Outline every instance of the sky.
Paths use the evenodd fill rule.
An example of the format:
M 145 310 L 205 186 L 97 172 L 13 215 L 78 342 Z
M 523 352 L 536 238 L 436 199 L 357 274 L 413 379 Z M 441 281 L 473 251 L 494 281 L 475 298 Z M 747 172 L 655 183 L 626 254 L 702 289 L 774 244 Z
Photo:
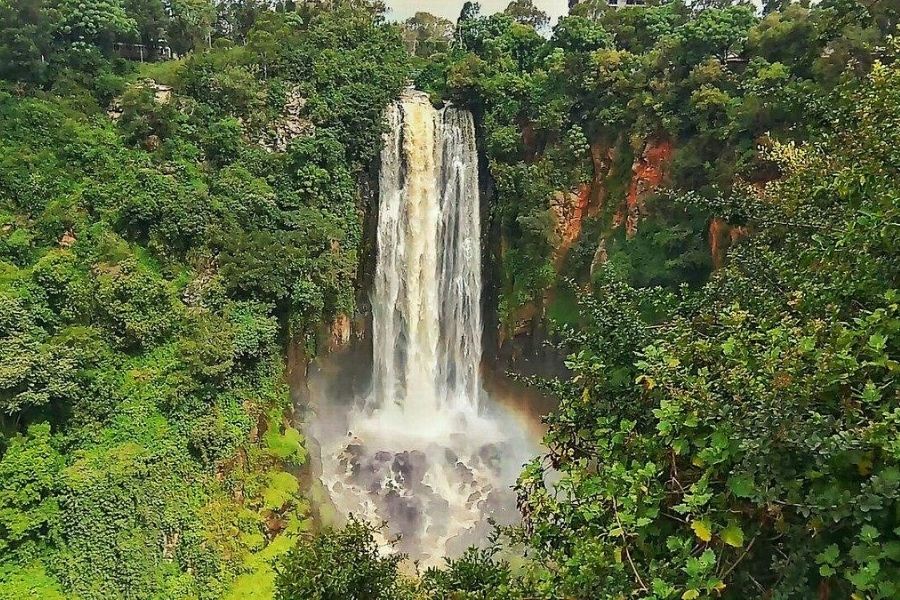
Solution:
M 418 12 L 423 11 L 450 19 L 455 22 L 460 13 L 465 0 L 385 0 L 389 8 L 388 18 L 392 20 L 404 20 Z M 535 4 L 547 13 L 554 19 L 567 12 L 568 0 L 535 0 Z M 483 15 L 502 10 L 508 5 L 510 0 L 480 0 Z

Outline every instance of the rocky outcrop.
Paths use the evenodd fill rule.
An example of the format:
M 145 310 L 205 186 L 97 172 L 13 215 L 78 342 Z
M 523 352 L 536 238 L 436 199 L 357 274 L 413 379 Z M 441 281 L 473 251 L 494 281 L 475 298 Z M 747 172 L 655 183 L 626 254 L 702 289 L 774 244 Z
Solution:
M 161 84 L 149 79 L 139 81 L 136 85 L 139 87 L 145 87 L 152 90 L 154 97 L 154 101 L 158 104 L 166 104 L 172 101 L 173 87 Z M 108 117 L 114 120 L 120 119 L 124 111 L 121 97 L 113 100 L 107 110 Z
M 525 162 L 530 163 L 534 162 L 538 154 L 536 131 L 533 124 L 527 120 L 523 120 L 520 124 L 522 138 L 522 142 L 524 150 Z
M 334 352 L 346 346 L 351 341 L 352 327 L 350 316 L 342 313 L 337 315 L 332 321 L 328 330 L 328 336 L 326 342 L 326 352 Z
M 496 356 L 489 360 L 496 372 L 512 372 L 525 376 L 557 377 L 566 374 L 565 358 L 556 345 L 548 343 L 550 337 L 546 328 L 546 310 L 549 305 L 552 293 L 548 291 L 543 297 L 519 307 L 509 316 L 508 326 L 500 328 Z
M 70 228 L 69 230 L 65 231 L 61 237 L 58 242 L 59 247 L 64 248 L 70 248 L 75 244 L 77 240 L 73 232 Z
M 605 239 L 601 238 L 595 251 L 590 267 L 591 280 L 597 270 L 608 261 L 608 253 Z
M 295 89 L 288 94 L 281 115 L 271 122 L 260 135 L 256 142 L 270 152 L 282 152 L 286 151 L 291 142 L 297 138 L 310 136 L 315 133 L 315 125 L 303 115 L 307 99 L 300 95 L 299 90 Z
M 508 341 L 520 336 L 532 334 L 536 322 L 543 318 L 542 309 L 538 307 L 538 303 L 534 302 L 529 302 L 517 308 L 510 317 L 510 326 L 508 330 L 502 331 L 500 340 L 501 346 Z
M 308 348 L 305 332 L 293 333 L 287 343 L 285 378 L 288 383 L 291 393 L 292 405 L 299 414 L 309 406 L 309 390 L 308 383 L 311 358 Z
M 598 140 L 590 143 L 590 154 L 593 172 L 593 179 L 591 185 L 589 212 L 591 216 L 599 212 L 605 203 L 607 196 L 606 178 L 610 175 L 611 166 L 615 161 L 617 154 L 618 144 L 610 145 Z
M 639 221 L 648 215 L 645 200 L 665 183 L 673 153 L 673 143 L 665 138 L 657 138 L 647 141 L 631 166 L 630 173 L 616 173 L 614 166 L 618 164 L 618 156 L 624 139 L 612 141 L 597 139 L 590 141 L 589 152 L 593 175 L 590 181 L 582 184 L 575 189 L 553 193 L 549 199 L 549 210 L 553 219 L 552 260 L 557 273 L 561 273 L 569 252 L 583 235 L 586 220 L 597 218 L 608 201 L 610 182 L 624 179 L 627 185 L 625 197 L 612 219 L 612 227 L 624 227 L 627 239 L 633 238 L 637 232 Z M 508 316 L 507 327 L 500 334 L 500 347 L 508 367 L 526 361 L 551 364 L 544 352 L 546 310 L 553 304 L 556 292 L 555 286 L 551 285 L 539 298 L 518 308 Z M 590 262 L 590 276 L 609 260 L 608 241 L 602 234 Z M 532 132 L 523 126 L 523 140 L 527 152 L 534 150 L 535 142 Z M 500 239 L 500 257 L 505 253 L 505 240 Z

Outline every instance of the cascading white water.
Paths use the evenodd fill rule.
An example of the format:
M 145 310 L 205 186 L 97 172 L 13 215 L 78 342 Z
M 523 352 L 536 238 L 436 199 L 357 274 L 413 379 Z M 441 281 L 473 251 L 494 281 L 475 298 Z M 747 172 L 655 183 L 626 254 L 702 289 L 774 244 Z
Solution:
M 479 367 L 481 356 L 481 272 L 479 246 L 480 228 L 477 159 L 471 113 L 450 107 L 437 112 L 423 95 L 410 95 L 387 110 L 390 130 L 382 153 L 378 234 L 378 260 L 373 304 L 374 367 L 373 372 L 375 408 L 401 411 L 406 420 L 422 418 L 425 425 L 443 410 L 476 410 L 480 392 Z
M 341 418 L 346 435 L 323 443 L 322 478 L 336 507 L 344 514 L 352 513 L 376 523 L 387 522 L 388 535 L 401 534 L 400 549 L 428 564 L 482 540 L 490 528 L 486 518 L 514 514 L 515 499 L 509 487 L 522 463 L 532 451 L 524 441 L 527 436 L 513 420 L 492 406 L 483 406 L 479 371 L 482 351 L 480 226 L 477 157 L 472 114 L 452 107 L 436 111 L 423 93 L 409 92 L 387 110 L 388 128 L 381 157 L 379 222 L 377 232 L 377 269 L 373 295 L 373 362 L 371 394 Z

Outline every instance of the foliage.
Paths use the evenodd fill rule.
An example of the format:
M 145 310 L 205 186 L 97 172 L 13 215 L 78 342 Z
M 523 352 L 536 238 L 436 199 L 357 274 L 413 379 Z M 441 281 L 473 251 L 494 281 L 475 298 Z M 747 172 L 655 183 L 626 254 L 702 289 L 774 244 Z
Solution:
M 609 257 L 633 284 L 699 285 L 708 275 L 711 261 L 702 257 L 709 218 L 701 211 L 669 210 L 667 202 L 653 202 L 637 179 L 648 154 L 661 143 L 672 143 L 673 156 L 661 160 L 662 184 L 712 195 L 718 190 L 731 188 L 738 179 L 764 182 L 778 176 L 756 149 L 771 135 L 800 140 L 826 123 L 825 94 L 841 78 L 839 52 L 853 53 L 858 74 L 873 62 L 879 42 L 896 23 L 896 15 L 881 1 L 868 8 L 854 2 L 807 7 L 791 4 L 759 20 L 749 5 L 715 6 L 694 11 L 680 1 L 612 11 L 602 3 L 580 2 L 554 28 L 550 39 L 540 38 L 531 26 L 504 15 L 481 16 L 473 4 L 457 24 L 455 47 L 421 70 L 417 82 L 438 97 L 465 104 L 483 116 L 484 145 L 498 189 L 495 204 L 504 244 L 500 316 L 505 319 L 536 310 L 541 319 L 541 299 L 566 276 L 589 284 L 587 269 L 567 273 L 553 258 L 560 250 L 557 228 L 546 223 L 547 211 L 555 194 L 590 185 L 590 211 L 597 213 L 602 232 L 590 253 Z
M 76 43 L 89 43 L 107 47 L 115 37 L 131 33 L 136 30 L 136 24 L 133 18 L 128 15 L 122 2 L 114 0 L 91 0 L 87 1 L 61 0 L 58 6 L 59 14 L 58 33 L 66 39 Z
M 824 131 L 805 146 L 774 144 L 767 157 L 778 164 L 783 177 L 760 190 L 746 186 L 712 203 L 693 192 L 681 201 L 717 211 L 753 228 L 753 235 L 730 254 L 728 266 L 701 289 L 666 300 L 663 290 L 601 287 L 602 305 L 588 301 L 589 325 L 571 339 L 578 352 L 569 359 L 575 378 L 560 389 L 563 404 L 550 420 L 549 455 L 527 468 L 520 481 L 525 517 L 525 538 L 540 558 L 527 577 L 547 594 L 610 598 L 631 594 L 648 598 L 757 597 L 805 598 L 820 594 L 887 599 L 897 594 L 898 487 L 896 390 L 897 270 L 889 257 L 896 240 L 896 191 L 895 129 L 873 126 L 891 121 L 882 111 L 895 111 L 900 72 L 894 62 L 876 65 L 865 80 L 849 84 L 829 99 L 837 129 Z M 551 490 L 541 477 L 552 465 L 563 477 Z
M 532 0 L 512 0 L 503 12 L 512 17 L 518 22 L 532 27 L 536 30 L 541 31 L 548 27 L 550 21 L 549 17 L 546 13 L 535 6 Z
M 447 559 L 443 569 L 434 568 L 428 569 L 422 578 L 421 586 L 426 597 L 435 599 L 486 600 L 512 600 L 524 597 L 511 572 L 509 564 L 494 558 L 500 548 L 494 542 L 490 547 L 483 549 L 472 547 L 466 550 L 460 558 Z
M 122 114 L 120 118 L 120 126 L 127 141 L 133 144 L 149 144 L 152 135 L 157 141 L 166 139 L 172 134 L 178 117 L 176 109 L 170 102 L 157 98 L 155 89 L 151 84 L 131 86 L 121 98 Z
M 10 81 L 0 89 L 0 511 L 0 597 L 175 598 L 271 597 L 275 587 L 274 565 L 311 526 L 309 504 L 302 498 L 298 471 L 308 456 L 295 422 L 284 376 L 285 345 L 309 338 L 319 323 L 353 309 L 361 228 L 357 177 L 377 149 L 383 107 L 405 83 L 407 59 L 397 27 L 387 25 L 369 5 L 254 13 L 243 31 L 212 31 L 214 10 L 208 2 L 153 3 L 44 3 L 18 1 L 0 5 L 2 77 Z M 195 51 L 181 61 L 139 67 L 116 58 L 116 43 L 158 43 L 163 33 L 179 52 Z M 261 147 L 287 118 L 312 122 L 283 148 Z M 207 36 L 221 38 L 208 49 Z
M 277 576 L 277 592 L 275 597 L 281 600 L 338 600 L 348 598 L 360 600 L 399 599 L 405 595 L 398 573 L 398 567 L 403 555 L 382 557 L 374 536 L 376 532 L 371 526 L 352 518 L 342 530 L 327 530 L 311 538 L 304 538 L 286 556 Z
M 403 34 L 408 50 L 417 57 L 427 58 L 438 53 L 446 52 L 449 48 L 452 40 L 454 28 L 453 23 L 445 19 L 423 12 L 418 12 L 403 23 Z
M 41 81 L 47 66 L 41 58 L 52 40 L 53 23 L 43 17 L 44 5 L 41 0 L 31 2 L 3 3 L 0 7 L 0 57 L 0 77 L 9 78 L 20 76 L 32 81 Z
M 3 488 L 0 492 L 0 548 L 4 553 L 19 550 L 18 546 L 24 543 L 35 543 L 48 538 L 52 539 L 58 532 L 60 509 L 55 495 L 58 491 L 63 464 L 63 457 L 51 444 L 50 428 L 46 423 L 31 426 L 25 436 L 20 435 L 11 439 L 0 463 L 0 474 L 2 474 Z

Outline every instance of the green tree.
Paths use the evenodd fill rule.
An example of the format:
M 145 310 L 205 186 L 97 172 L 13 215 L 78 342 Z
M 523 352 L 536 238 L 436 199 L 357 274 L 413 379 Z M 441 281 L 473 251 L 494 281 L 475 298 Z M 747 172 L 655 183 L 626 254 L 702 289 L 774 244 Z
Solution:
M 550 20 L 549 15 L 534 5 L 533 0 L 514 0 L 505 8 L 504 12 L 520 23 L 530 26 L 539 31 L 545 30 L 549 26 Z
M 165 39 L 165 33 L 169 24 L 169 18 L 165 11 L 163 0 L 125 0 L 124 8 L 129 18 L 134 19 L 138 42 L 148 47 L 149 60 L 153 60 L 156 55 L 153 51 L 160 45 L 160 41 Z
M 602 25 L 582 17 L 569 16 L 561 18 L 558 24 L 554 27 L 552 40 L 555 46 L 569 52 L 589 52 L 610 46 L 612 42 L 611 38 Z
M 535 461 L 522 476 L 526 539 L 543 559 L 530 577 L 550 590 L 579 597 L 610 597 L 632 593 L 645 597 L 699 598 L 713 593 L 729 599 L 770 594 L 801 598 L 822 592 L 887 598 L 897 594 L 897 486 L 900 479 L 895 450 L 897 433 L 890 406 L 895 397 L 896 350 L 890 341 L 897 326 L 897 268 L 884 261 L 897 237 L 895 192 L 894 156 L 870 149 L 893 146 L 896 133 L 879 126 L 898 103 L 898 70 L 878 63 L 866 80 L 830 97 L 842 128 L 821 132 L 810 145 L 775 144 L 771 154 L 784 176 L 757 194 L 736 194 L 714 205 L 736 222 L 751 223 L 755 234 L 733 252 L 728 267 L 694 296 L 668 297 L 659 290 L 636 290 L 607 279 L 587 306 L 589 335 L 580 338 L 568 365 L 576 372 L 570 387 L 560 387 L 564 404 L 550 419 L 547 462 L 564 475 L 551 494 L 542 479 L 546 467 Z M 682 201 L 711 206 L 693 192 Z
M 678 52 L 680 60 L 689 64 L 697 64 L 708 56 L 715 56 L 723 64 L 731 57 L 741 52 L 751 26 L 757 21 L 752 7 L 745 4 L 726 8 L 704 10 L 694 19 L 688 21 L 675 34 L 680 43 Z
M 120 118 L 119 125 L 128 142 L 134 144 L 147 144 L 152 135 L 155 144 L 169 137 L 174 131 L 177 120 L 177 110 L 169 99 L 157 98 L 156 91 L 153 85 L 145 84 L 139 84 L 127 89 L 121 100 L 122 114 Z
M 216 13 L 215 6 L 208 0 L 169 0 L 167 6 L 170 16 L 167 31 L 167 36 L 169 44 L 176 53 L 185 54 L 192 50 L 198 50 L 208 45 L 211 41 L 212 30 L 216 20 Z
M 13 2 L 6 2 L 0 5 L 0 77 L 13 80 L 23 80 L 39 83 L 43 81 L 47 71 L 46 58 L 49 54 L 54 28 L 54 15 L 42 0 L 17 0 Z
M 136 21 L 127 13 L 123 0 L 60 0 L 58 5 L 59 19 L 56 33 L 64 40 L 71 43 L 80 42 L 91 44 L 107 49 L 117 37 L 125 36 L 136 32 Z
M 577 0 L 573 2 L 570 2 L 569 15 L 584 17 L 589 19 L 598 21 L 608 13 L 616 10 L 612 8 L 608 0 Z
M 451 21 L 438 17 L 426 12 L 418 12 L 403 23 L 404 36 L 407 46 L 411 53 L 422 58 L 426 58 L 438 53 L 446 52 L 449 48 L 453 38 L 454 26 Z
M 98 318 L 105 327 L 113 343 L 124 349 L 148 348 L 161 340 L 173 327 L 172 317 L 173 301 L 171 290 L 165 282 L 146 269 L 129 260 L 118 264 L 98 265 L 96 269 L 96 293 L 99 311 Z
M 5 560 L 21 553 L 30 554 L 55 540 L 59 534 L 60 512 L 57 495 L 61 484 L 60 476 L 64 463 L 63 457 L 53 443 L 49 424 L 43 423 L 30 426 L 26 433 L 13 436 L 8 441 L 0 462 L 0 548 Z M 5 561 L 0 561 L 1 569 Z
M 423 576 L 421 586 L 428 598 L 441 599 L 459 598 L 469 600 L 515 600 L 526 597 L 513 577 L 508 563 L 495 559 L 499 546 L 493 545 L 484 549 L 473 547 L 467 549 L 460 558 L 446 558 L 444 568 L 429 568 Z

